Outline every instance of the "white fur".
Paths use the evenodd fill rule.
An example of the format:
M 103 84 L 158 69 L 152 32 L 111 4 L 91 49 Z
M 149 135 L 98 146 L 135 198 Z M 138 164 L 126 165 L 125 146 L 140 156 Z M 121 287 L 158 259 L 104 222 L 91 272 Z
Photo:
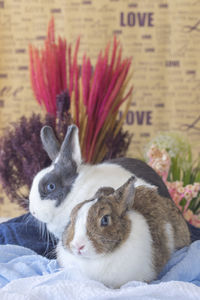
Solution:
M 170 223 L 166 223 L 165 226 L 165 232 L 167 239 L 167 244 L 171 254 L 172 253 L 173 253 L 175 249 L 174 235 L 174 231 L 172 225 Z
M 89 199 L 94 196 L 94 195 L 100 187 L 110 186 L 116 189 L 126 182 L 133 174 L 120 166 L 116 164 L 103 163 L 96 165 L 86 165 L 82 164 L 79 169 L 79 174 L 75 181 L 74 185 L 64 201 L 57 207 L 55 205 L 55 201 L 51 200 L 41 200 L 39 194 L 38 188 L 38 184 L 41 178 L 47 173 L 52 170 L 53 166 L 54 165 L 39 172 L 34 179 L 30 193 L 30 211 L 35 217 L 41 221 L 45 222 L 49 231 L 53 233 L 56 237 L 61 238 L 61 236 L 67 223 L 68 223 L 70 214 L 73 208 L 79 203 Z M 136 178 L 135 187 L 142 185 L 145 185 L 152 188 L 152 185 L 139 178 Z
M 76 255 L 81 255 L 85 257 L 90 257 L 95 255 L 95 250 L 90 240 L 88 239 L 86 227 L 87 225 L 87 220 L 88 214 L 90 207 L 98 200 L 95 200 L 84 204 L 80 209 L 76 217 L 75 229 L 74 231 L 75 233 L 73 238 L 70 244 L 71 251 Z M 79 250 L 79 249 L 82 245 L 83 249 Z
M 73 146 L 72 159 L 76 162 L 77 166 L 81 166 L 80 165 L 82 161 L 81 155 L 81 151 L 79 141 L 79 137 L 78 132 L 79 132 L 78 128 L 74 129 L 76 130 L 75 135 L 74 133 Z
M 29 210 L 32 215 L 41 221 L 45 223 L 48 223 L 52 221 L 54 217 L 54 213 L 56 212 L 55 205 L 55 201 L 53 200 L 41 200 L 40 194 L 39 191 L 39 184 L 40 180 L 44 177 L 44 175 L 52 171 L 55 165 L 51 165 L 50 167 L 43 169 L 35 176 L 32 184 L 31 191 L 29 197 Z
M 110 287 L 117 288 L 129 281 L 135 280 L 140 281 L 150 281 L 154 279 L 156 275 L 153 265 L 153 260 L 152 239 L 148 225 L 144 217 L 137 212 L 132 211 L 127 214 L 132 223 L 130 235 L 127 240 L 112 253 L 101 255 L 89 256 L 86 248 L 87 257 L 84 257 L 84 253 L 78 256 L 73 254 L 63 247 L 61 240 L 57 247 L 57 255 L 60 266 L 67 267 L 72 263 L 76 265 L 88 278 L 99 281 Z

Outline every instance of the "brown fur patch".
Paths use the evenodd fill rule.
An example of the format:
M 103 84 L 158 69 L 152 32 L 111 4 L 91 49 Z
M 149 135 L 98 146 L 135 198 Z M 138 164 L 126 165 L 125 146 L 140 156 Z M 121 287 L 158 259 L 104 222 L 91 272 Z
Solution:
M 140 186 L 136 188 L 135 197 L 133 207 L 134 210 L 142 214 L 145 218 L 149 226 L 153 241 L 154 259 L 154 264 L 156 268 L 157 272 L 159 272 L 170 257 L 170 250 L 167 244 L 167 237 L 165 231 L 165 227 L 166 223 L 171 223 L 174 233 L 174 243 L 175 249 L 179 249 L 185 246 L 190 244 L 190 234 L 186 223 L 180 211 L 175 204 L 171 199 L 160 196 L 156 190 L 144 186 Z
M 126 240 L 129 234 L 130 230 L 131 224 L 127 216 L 121 216 L 118 212 L 115 203 L 114 197 L 109 195 L 105 197 L 100 197 L 97 203 L 96 203 L 90 208 L 87 221 L 87 232 L 88 236 L 94 245 L 97 252 L 100 253 L 106 253 L 111 252 L 119 245 Z M 101 218 L 106 215 L 110 216 L 110 221 L 108 226 L 101 226 Z

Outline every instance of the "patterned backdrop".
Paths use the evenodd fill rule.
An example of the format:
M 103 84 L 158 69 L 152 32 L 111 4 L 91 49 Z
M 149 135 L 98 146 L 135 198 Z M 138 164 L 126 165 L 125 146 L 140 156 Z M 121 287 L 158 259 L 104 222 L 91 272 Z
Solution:
M 200 31 L 200 0 L 100 0 L 4 0 L 0 0 L 0 129 L 1 135 L 10 123 L 19 119 L 21 115 L 28 115 L 33 112 L 41 112 L 41 108 L 36 104 L 30 84 L 28 48 L 29 42 L 39 47 L 44 43 L 48 22 L 53 14 L 55 21 L 56 33 L 65 38 L 74 45 L 77 37 L 81 37 L 79 56 L 80 63 L 84 53 L 88 54 L 94 64 L 100 50 L 104 48 L 113 35 L 117 35 L 123 46 L 123 57 L 132 56 L 132 76 L 130 84 L 134 86 L 131 108 L 128 112 L 124 127 L 134 134 L 128 155 L 139 157 L 143 151 L 144 145 L 160 131 L 176 130 L 181 132 L 189 138 L 195 155 L 199 155 L 200 149 Z M 11 204 L 1 192 L 0 199 L 0 216 L 15 216 L 22 212 L 17 205 Z

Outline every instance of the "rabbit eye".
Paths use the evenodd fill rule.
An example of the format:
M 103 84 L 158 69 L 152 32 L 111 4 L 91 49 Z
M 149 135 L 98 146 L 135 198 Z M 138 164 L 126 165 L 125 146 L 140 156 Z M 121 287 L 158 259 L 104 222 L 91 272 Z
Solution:
M 56 186 L 54 183 L 50 183 L 48 184 L 47 185 L 47 191 L 50 192 L 54 191 Z
M 106 215 L 102 217 L 101 220 L 101 226 L 104 227 L 109 225 L 109 220 L 110 216 L 108 215 Z

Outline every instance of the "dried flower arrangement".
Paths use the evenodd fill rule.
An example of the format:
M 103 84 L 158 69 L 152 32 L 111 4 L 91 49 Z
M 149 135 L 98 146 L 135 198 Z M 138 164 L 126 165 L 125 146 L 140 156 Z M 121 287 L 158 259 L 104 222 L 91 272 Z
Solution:
M 40 51 L 31 45 L 30 48 L 30 66 L 32 86 L 36 98 L 40 105 L 44 105 L 48 113 L 56 115 L 56 95 L 62 91 L 67 90 L 71 99 L 70 108 L 70 113 L 74 122 L 79 128 L 79 132 L 83 157 L 88 162 L 99 162 L 103 160 L 109 150 L 106 142 L 111 137 L 115 140 L 119 140 L 118 134 L 122 137 L 122 125 L 131 101 L 132 87 L 125 93 L 130 77 L 128 74 L 131 63 L 131 58 L 122 59 L 122 49 L 114 36 L 112 51 L 110 56 L 110 43 L 106 48 L 104 53 L 100 52 L 94 70 L 90 58 L 84 54 L 81 67 L 78 64 L 78 54 L 80 38 L 77 39 L 74 52 L 72 54 L 72 45 L 67 45 L 66 41 L 59 37 L 57 44 L 55 38 L 54 19 L 52 18 L 49 24 L 47 38 L 45 42 L 45 47 Z M 120 106 L 126 101 L 126 106 L 123 116 L 120 121 L 117 120 Z
M 150 166 L 162 177 L 168 188 L 170 194 L 175 203 L 182 212 L 186 220 L 196 227 L 200 227 L 200 160 L 194 162 L 192 156 L 191 148 L 188 142 L 183 137 L 176 133 L 164 133 L 158 135 L 155 139 L 151 141 L 146 150 L 146 158 Z
M 129 80 L 128 73 L 130 68 L 131 60 L 127 59 L 122 60 L 122 48 L 114 37 L 111 58 L 109 54 L 110 50 L 110 45 L 107 46 L 103 55 L 100 51 L 94 71 L 90 59 L 84 54 L 81 68 L 78 64 L 78 53 L 80 38 L 77 39 L 74 52 L 72 50 L 72 46 L 67 44 L 66 40 L 59 37 L 57 43 L 55 39 L 54 19 L 49 22 L 47 38 L 45 41 L 44 49 L 39 50 L 30 44 L 29 48 L 30 60 L 30 74 L 32 86 L 36 99 L 46 112 L 46 116 L 33 114 L 30 118 L 23 117 L 17 122 L 8 128 L 6 134 L 0 140 L 0 179 L 3 188 L 11 201 L 16 201 L 24 208 L 28 208 L 28 192 L 34 176 L 39 170 L 45 167 L 50 163 L 46 153 L 43 151 L 40 139 L 40 130 L 43 125 L 49 125 L 53 127 L 59 140 L 62 141 L 68 125 L 75 122 L 79 128 L 81 146 L 84 159 L 89 162 L 99 162 L 107 158 L 113 158 L 125 155 L 131 140 L 131 135 L 122 129 L 123 119 L 117 120 L 119 107 L 126 100 L 126 107 L 124 113 L 124 118 L 130 104 L 132 87 L 124 94 Z
M 44 124 L 51 126 L 54 128 L 57 137 L 61 142 L 66 132 L 67 128 L 72 122 L 70 114 L 64 109 L 69 106 L 69 100 L 64 93 L 57 97 L 57 115 L 55 117 L 47 113 L 43 118 L 40 114 L 34 114 L 29 118 L 22 116 L 19 121 L 12 124 L 10 126 L 6 131 L 5 135 L 0 140 L 0 180 L 3 188 L 6 194 L 9 198 L 11 202 L 18 202 L 21 207 L 28 208 L 28 192 L 32 183 L 33 178 L 39 170 L 50 165 L 50 160 L 43 148 L 40 139 L 40 131 Z

